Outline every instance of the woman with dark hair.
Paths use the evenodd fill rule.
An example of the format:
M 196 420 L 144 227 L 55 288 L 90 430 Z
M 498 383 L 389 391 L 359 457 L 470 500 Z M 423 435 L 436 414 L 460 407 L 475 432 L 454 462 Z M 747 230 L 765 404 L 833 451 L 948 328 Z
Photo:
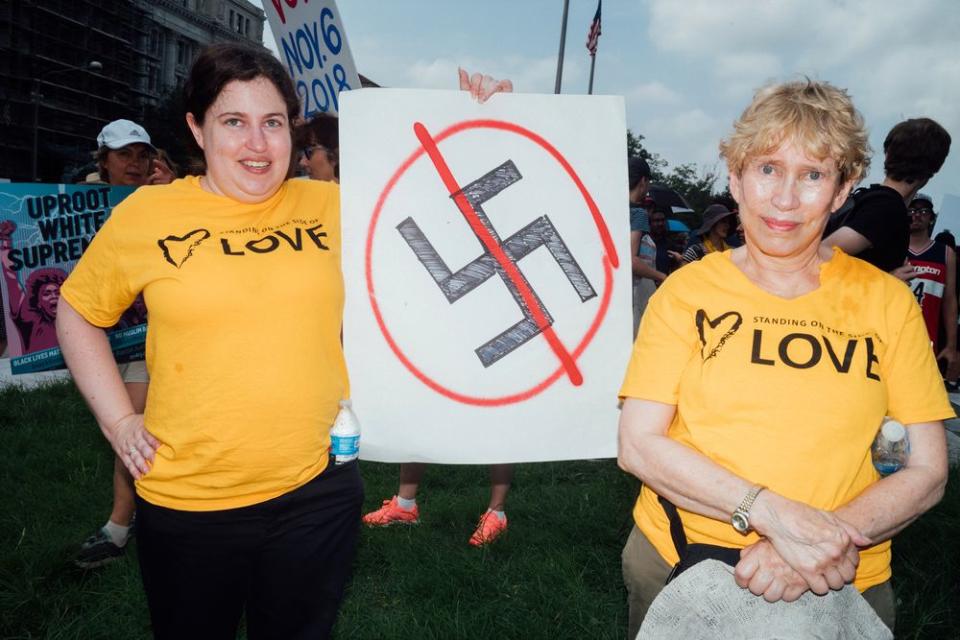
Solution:
M 333 183 L 288 179 L 293 159 L 293 122 L 300 110 L 297 95 L 284 67 L 266 51 L 231 43 L 210 46 L 196 60 L 184 89 L 187 125 L 205 166 L 204 174 L 137 191 L 116 208 L 64 285 L 58 325 L 61 346 L 75 380 L 113 449 L 136 479 L 139 560 L 155 635 L 160 638 L 233 637 L 245 613 L 248 638 L 328 637 L 351 569 L 358 536 L 362 485 L 356 461 L 336 466 L 329 461 L 329 430 L 349 386 L 340 337 L 343 297 L 340 252 L 339 191 Z M 135 412 L 117 374 L 102 327 L 111 326 L 142 291 L 149 314 L 146 354 L 151 383 L 145 414 Z
M 327 113 L 320 113 L 297 127 L 297 135 L 300 151 L 299 165 L 305 169 L 310 179 L 339 182 L 339 145 L 338 118 Z
M 12 266 L 9 256 L 12 235 L 15 230 L 13 221 L 4 221 L 0 226 L 0 269 L 7 284 L 10 317 L 19 334 L 24 353 L 43 350 L 57 346 L 55 326 L 60 289 L 67 276 L 66 272 L 57 268 L 46 268 L 38 269 L 30 273 L 22 289 Z M 0 323 L 4 320 L 0 313 Z

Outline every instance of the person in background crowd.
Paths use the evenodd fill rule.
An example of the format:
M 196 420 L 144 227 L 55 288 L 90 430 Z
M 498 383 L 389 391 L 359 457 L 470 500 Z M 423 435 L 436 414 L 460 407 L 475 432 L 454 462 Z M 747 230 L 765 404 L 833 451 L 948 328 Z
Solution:
M 693 244 L 685 250 L 682 256 L 683 262 L 687 264 L 701 259 L 707 254 L 724 251 L 730 248 L 726 241 L 734 226 L 735 214 L 722 204 L 711 204 L 705 210 L 701 227 L 694 232 L 699 238 L 699 242 Z
M 944 362 L 944 379 L 953 381 L 960 372 L 960 357 L 957 352 L 957 327 L 958 309 L 956 287 L 956 256 L 954 250 L 946 245 L 930 238 L 936 219 L 931 197 L 919 193 L 911 202 L 908 208 L 911 218 L 909 243 L 907 261 L 917 275 L 907 282 L 921 308 L 931 342 L 937 351 L 937 359 Z M 941 342 L 938 337 L 942 330 L 946 339 Z
M 935 237 L 935 241 L 942 243 L 952 249 L 956 255 L 957 249 L 956 239 L 953 234 L 947 229 L 938 233 Z M 960 387 L 958 384 L 958 378 L 960 378 L 959 374 L 951 379 L 947 379 L 945 384 L 949 392 L 956 392 Z M 937 344 L 944 344 L 946 340 L 946 333 L 944 328 L 941 324 Z M 955 292 L 958 302 L 958 306 L 960 306 L 960 278 L 956 278 Z M 960 324 L 960 315 L 956 321 Z M 960 335 L 960 326 L 958 326 L 958 335 Z
M 402 463 L 400 467 L 399 485 L 397 494 L 383 501 L 380 508 L 366 514 L 361 518 L 364 524 L 371 527 L 384 527 L 399 524 L 419 524 L 419 510 L 416 497 L 427 466 L 422 463 Z M 494 464 L 489 467 L 491 490 L 488 504 L 468 542 L 471 546 L 482 547 L 494 542 L 507 531 L 508 522 L 505 510 L 505 502 L 510 489 L 513 473 L 513 464 Z M 469 75 L 464 69 L 458 69 L 460 89 L 469 91 L 474 99 L 483 104 L 493 93 L 513 91 L 512 81 L 506 80 L 496 80 L 490 76 L 478 74 Z
M 305 170 L 310 178 L 316 180 L 339 182 L 339 145 L 338 122 L 337 117 L 325 113 L 321 113 L 300 124 L 296 130 L 298 146 L 301 150 L 299 164 Z
M 329 463 L 329 431 L 349 387 L 341 342 L 343 290 L 338 186 L 329 182 L 290 180 L 294 123 L 301 106 L 287 69 L 266 50 L 233 42 L 207 46 L 194 62 L 183 90 L 191 144 L 205 167 L 204 174 L 137 191 L 117 206 L 64 284 L 57 331 L 71 373 L 108 441 L 136 482 L 138 556 L 154 635 L 159 638 L 234 638 L 244 615 L 248 638 L 326 638 L 331 632 L 350 572 L 358 538 L 363 489 L 357 462 Z M 102 328 L 111 326 L 142 291 L 148 307 L 147 361 L 151 384 L 145 413 L 138 411 L 124 391 Z M 282 229 L 305 238 L 301 250 L 275 249 L 268 254 L 225 250 L 261 238 L 264 229 Z M 284 315 L 284 331 L 277 331 L 276 313 Z
M 653 214 L 656 209 L 656 201 L 651 195 L 647 195 L 643 197 L 642 206 L 646 211 L 648 218 Z
M 619 465 L 644 484 L 633 511 L 635 525 L 623 551 L 623 571 L 628 593 L 630 639 L 635 637 L 648 608 L 679 560 L 692 560 L 686 543 L 713 545 L 736 570 L 729 579 L 768 601 L 794 601 L 807 591 L 822 595 L 852 582 L 889 628 L 894 628 L 895 601 L 890 579 L 890 539 L 941 499 L 948 475 L 943 420 L 953 416 L 931 349 L 919 307 L 900 280 L 821 242 L 823 227 L 868 168 L 867 130 L 846 92 L 827 83 L 801 80 L 760 89 L 720 146 L 745 231 L 746 245 L 731 251 L 716 251 L 672 274 L 653 298 L 641 327 L 620 394 L 624 399 L 619 429 Z M 870 447 L 885 415 L 906 424 L 912 450 L 903 470 L 881 479 L 871 462 Z
M 929 118 L 904 120 L 893 127 L 884 141 L 884 182 L 854 192 L 852 207 L 845 211 L 849 205 L 839 210 L 826 227 L 824 241 L 827 245 L 840 247 L 843 251 L 866 261 L 905 280 L 914 277 L 915 273 L 904 261 L 910 237 L 910 221 L 906 206 L 913 198 L 941 168 L 949 152 L 951 137 L 941 125 Z
M 661 210 L 652 210 L 649 215 L 649 222 L 650 230 L 649 235 L 656 247 L 655 270 L 665 275 L 663 279 L 675 269 L 675 261 L 671 254 L 669 237 L 668 222 L 666 214 Z M 658 286 L 663 282 L 662 278 L 657 284 Z
M 730 227 L 730 231 L 728 235 L 724 240 L 729 248 L 736 248 L 742 246 L 744 241 L 743 229 L 739 219 L 739 210 L 735 207 L 731 209 L 733 216 Z
M 105 125 L 97 138 L 98 147 L 94 154 L 100 180 L 109 185 L 139 187 L 150 184 L 169 184 L 175 177 L 174 166 L 165 153 L 161 157 L 145 128 L 131 121 L 120 119 Z M 116 560 L 123 556 L 132 531 L 132 525 L 136 508 L 133 478 L 119 457 L 115 457 L 113 473 L 113 499 L 111 512 L 106 523 L 92 534 L 83 542 L 74 562 L 77 566 L 87 569 L 95 568 Z M 149 379 L 145 362 L 141 359 L 119 365 L 120 374 L 134 411 L 139 414 L 145 410 Z
M 934 238 L 935 241 L 942 243 L 954 250 L 956 252 L 957 247 L 956 244 L 956 239 L 952 232 L 948 230 L 944 230 L 937 233 L 937 234 Z
M 656 286 L 666 278 L 666 274 L 656 268 L 656 246 L 650 235 L 649 208 L 647 192 L 650 182 L 650 167 L 644 158 L 634 157 L 628 161 L 628 175 L 630 218 L 630 234 L 633 280 L 633 316 L 634 336 L 646 305 Z
M 651 171 L 647 161 L 639 157 L 633 157 L 628 160 L 628 186 L 629 190 L 628 197 L 630 213 L 630 220 L 631 234 L 650 230 L 647 219 L 649 206 L 647 201 L 651 175 Z
M 426 463 L 402 463 L 400 467 L 400 478 L 398 492 L 388 500 L 384 500 L 380 508 L 364 515 L 362 520 L 365 525 L 372 527 L 381 527 L 399 524 L 419 524 L 419 510 L 416 497 L 426 469 Z M 513 473 L 513 464 L 494 464 L 489 466 L 489 474 L 491 487 L 490 496 L 486 511 L 482 514 L 476 527 L 468 541 L 471 546 L 478 547 L 485 546 L 493 542 L 507 531 L 508 521 L 505 511 L 505 502 L 510 489 Z

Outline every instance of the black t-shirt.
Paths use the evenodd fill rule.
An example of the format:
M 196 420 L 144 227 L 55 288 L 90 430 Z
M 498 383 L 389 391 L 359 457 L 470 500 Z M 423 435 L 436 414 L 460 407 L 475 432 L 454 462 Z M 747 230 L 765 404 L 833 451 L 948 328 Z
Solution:
M 887 272 L 903 265 L 909 244 L 910 220 L 907 208 L 902 196 L 892 188 L 877 184 L 873 184 L 867 189 L 855 194 L 855 205 L 842 224 L 864 236 L 873 245 L 855 256 Z

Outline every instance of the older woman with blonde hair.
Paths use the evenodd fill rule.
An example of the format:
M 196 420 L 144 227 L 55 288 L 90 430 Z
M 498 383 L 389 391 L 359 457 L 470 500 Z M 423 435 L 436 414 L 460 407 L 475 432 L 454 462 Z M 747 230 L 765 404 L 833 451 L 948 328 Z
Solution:
M 822 595 L 852 582 L 891 630 L 895 612 L 890 565 L 890 538 L 941 499 L 948 469 L 942 420 L 953 415 L 934 362 L 920 312 L 908 289 L 894 277 L 819 241 L 830 212 L 840 205 L 868 168 L 868 145 L 863 121 L 846 92 L 827 83 L 802 80 L 761 89 L 720 146 L 745 233 L 744 247 L 710 254 L 670 277 L 649 302 L 620 394 L 625 398 L 620 424 L 619 464 L 644 482 L 633 512 L 635 523 L 622 555 L 630 608 L 630 637 L 635 637 L 648 607 L 677 563 L 684 568 L 702 555 L 723 558 L 735 567 L 736 584 L 769 601 L 794 601 L 807 591 Z M 903 470 L 881 479 L 871 463 L 870 445 L 885 415 L 905 423 L 913 449 Z

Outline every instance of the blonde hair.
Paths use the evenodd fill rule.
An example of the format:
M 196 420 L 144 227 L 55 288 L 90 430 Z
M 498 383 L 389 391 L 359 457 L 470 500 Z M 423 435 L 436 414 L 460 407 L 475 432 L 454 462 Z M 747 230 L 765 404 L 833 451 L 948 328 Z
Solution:
M 837 162 L 840 185 L 851 181 L 855 184 L 866 174 L 870 164 L 868 136 L 862 115 L 856 110 L 848 93 L 826 82 L 818 82 L 808 79 L 800 80 L 761 88 L 736 122 L 732 134 L 720 143 L 720 154 L 731 172 L 739 174 L 749 159 L 772 152 L 787 140 L 794 141 L 808 156 L 820 160 L 829 158 Z

